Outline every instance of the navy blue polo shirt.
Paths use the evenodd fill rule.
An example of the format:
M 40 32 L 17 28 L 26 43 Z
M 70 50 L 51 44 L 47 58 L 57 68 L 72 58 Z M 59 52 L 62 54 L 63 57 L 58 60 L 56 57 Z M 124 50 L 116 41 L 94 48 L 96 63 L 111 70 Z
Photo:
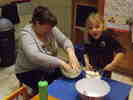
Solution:
M 88 55 L 90 60 L 90 64 L 96 68 L 98 70 L 102 69 L 113 60 L 114 54 L 120 52 L 124 52 L 125 50 L 120 44 L 120 43 L 109 35 L 108 34 L 107 32 L 103 32 L 103 33 L 99 39 L 97 40 L 96 40 L 90 36 L 90 37 L 87 42 L 87 43 L 84 44 L 85 51 L 85 55 L 86 54 Z

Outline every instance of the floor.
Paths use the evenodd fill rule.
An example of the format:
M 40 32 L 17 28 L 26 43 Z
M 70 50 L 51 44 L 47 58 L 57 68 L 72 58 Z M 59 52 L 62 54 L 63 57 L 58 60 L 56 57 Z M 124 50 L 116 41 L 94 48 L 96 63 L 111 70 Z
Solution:
M 18 88 L 19 85 L 17 80 L 14 74 L 14 66 L 9 66 L 11 67 L 1 68 L 0 66 L 0 77 L 1 75 L 0 80 L 0 100 L 2 100 L 3 97 L 6 96 L 17 88 Z M 114 73 L 113 72 L 112 78 L 116 80 L 121 81 L 128 84 L 133 85 L 133 80 L 130 79 L 130 78 Z M 129 100 L 133 100 L 133 87 L 130 93 Z
M 17 88 L 18 88 L 19 85 L 17 80 L 14 74 L 14 66 L 9 66 L 11 67 L 1 68 L 0 69 L 0 77 L 1 75 L 0 80 L 0 100 L 2 100 L 3 97 L 7 95 L 13 91 Z

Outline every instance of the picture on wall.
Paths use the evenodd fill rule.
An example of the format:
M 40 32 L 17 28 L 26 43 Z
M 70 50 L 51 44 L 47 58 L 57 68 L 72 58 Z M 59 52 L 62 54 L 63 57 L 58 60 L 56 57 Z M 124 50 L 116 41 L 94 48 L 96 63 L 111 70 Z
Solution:
M 126 23 L 129 18 L 132 17 L 133 19 L 133 11 L 132 0 L 106 0 L 105 5 L 105 10 L 104 15 L 106 20 L 110 21 L 116 24 L 128 24 Z

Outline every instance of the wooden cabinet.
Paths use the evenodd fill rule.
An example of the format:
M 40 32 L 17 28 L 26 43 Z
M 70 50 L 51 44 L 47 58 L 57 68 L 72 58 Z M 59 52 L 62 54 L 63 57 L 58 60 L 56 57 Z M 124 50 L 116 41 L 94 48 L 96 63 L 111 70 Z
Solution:
M 74 44 L 82 42 L 83 38 L 83 33 L 85 26 L 85 21 L 87 17 L 88 17 L 91 12 L 95 12 L 98 11 L 103 17 L 104 13 L 104 6 L 105 0 L 72 0 L 72 31 L 71 38 Z

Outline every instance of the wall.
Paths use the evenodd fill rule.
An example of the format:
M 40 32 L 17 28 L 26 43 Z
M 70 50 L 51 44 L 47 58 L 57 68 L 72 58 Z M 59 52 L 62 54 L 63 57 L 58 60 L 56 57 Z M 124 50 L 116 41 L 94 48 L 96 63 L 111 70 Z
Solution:
M 133 19 L 133 8 L 132 3 L 133 5 L 133 0 L 106 0 L 105 11 L 105 18 L 108 18 L 106 19 L 113 17 L 115 21 L 113 22 L 116 24 L 121 24 L 125 25 L 126 24 L 126 20 L 130 17 L 132 17 Z M 115 71 L 120 72 L 122 72 L 122 74 L 130 75 L 133 76 L 133 60 L 132 62 L 133 56 L 133 44 L 131 42 L 131 33 L 127 32 L 125 33 L 124 31 L 123 33 L 119 33 L 119 37 L 120 41 L 122 44 L 127 50 L 125 58 L 123 59 L 119 65 L 115 70 Z
M 133 5 L 133 0 L 106 0 L 105 9 L 105 17 L 114 17 L 115 23 L 120 24 L 126 24 L 126 20 L 130 17 L 132 17 L 133 19 L 133 8 L 132 3 Z
M 55 0 L 57 1 L 49 0 L 40 0 L 40 5 L 44 5 L 48 6 L 51 10 L 57 17 L 58 21 L 58 25 L 60 29 L 64 32 L 66 32 L 64 33 L 70 37 L 71 29 L 71 14 L 72 4 L 72 0 Z
M 16 26 L 17 31 L 16 34 L 16 39 L 20 38 L 19 37 L 19 29 L 21 28 L 30 21 L 32 12 L 35 7 L 39 5 L 41 5 L 48 6 L 50 9 L 56 16 L 58 20 L 58 26 L 64 33 L 65 34 L 69 37 L 70 37 L 71 31 L 71 9 L 72 3 L 71 5 L 71 0 L 66 0 L 64 3 L 64 0 L 56 0 L 54 3 L 53 0 L 32 0 L 32 2 L 28 3 L 24 3 L 18 4 L 18 8 L 20 19 L 21 19 L 21 23 L 17 25 Z

